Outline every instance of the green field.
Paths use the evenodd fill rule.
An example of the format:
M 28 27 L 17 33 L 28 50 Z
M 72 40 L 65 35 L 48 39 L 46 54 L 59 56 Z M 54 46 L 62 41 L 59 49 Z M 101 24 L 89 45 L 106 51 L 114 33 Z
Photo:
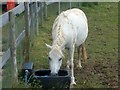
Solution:
M 73 87 L 76 88 L 117 88 L 118 86 L 118 3 L 99 3 L 98 5 L 86 6 L 78 6 L 78 3 L 72 3 L 72 8 L 76 7 L 81 9 L 85 12 L 88 19 L 89 29 L 89 33 L 88 37 L 86 41 L 86 47 L 88 55 L 89 58 L 84 62 L 83 60 L 82 63 L 83 68 L 81 69 L 77 68 L 77 50 L 75 51 L 75 55 L 74 60 L 75 66 L 74 71 L 75 69 L 75 76 L 77 85 Z M 45 43 L 52 44 L 51 30 L 52 26 L 53 23 L 58 13 L 58 6 L 57 4 L 53 4 L 53 5 L 48 6 L 48 18 L 46 18 L 44 23 L 44 27 L 39 26 L 39 33 L 40 35 L 34 38 L 33 42 L 34 42 L 30 49 L 31 49 L 30 56 L 31 61 L 34 63 L 35 69 L 47 69 L 49 68 L 48 55 L 49 50 L 45 45 Z M 61 11 L 63 10 L 67 10 L 69 7 L 69 3 L 62 3 L 61 6 Z M 67 53 L 66 51 L 65 53 L 65 57 L 63 60 L 62 69 L 66 69 Z M 25 88 L 25 86 L 19 79 L 20 83 L 19 84 L 14 86 L 16 89 L 16 87 L 21 88 Z

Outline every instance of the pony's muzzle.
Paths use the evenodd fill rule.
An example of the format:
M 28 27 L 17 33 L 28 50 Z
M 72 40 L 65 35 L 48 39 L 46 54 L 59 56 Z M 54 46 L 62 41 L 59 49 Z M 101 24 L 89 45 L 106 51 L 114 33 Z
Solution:
M 51 76 L 57 76 L 59 74 L 57 73 L 50 73 Z

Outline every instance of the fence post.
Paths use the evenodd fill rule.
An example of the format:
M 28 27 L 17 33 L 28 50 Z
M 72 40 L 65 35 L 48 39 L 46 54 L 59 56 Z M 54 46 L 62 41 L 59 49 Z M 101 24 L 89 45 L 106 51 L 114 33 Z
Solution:
M 9 36 L 9 42 L 11 54 L 12 62 L 12 69 L 11 67 L 13 75 L 13 81 L 14 79 L 13 83 L 14 85 L 17 81 L 18 83 L 18 71 L 17 67 L 16 54 L 16 46 L 15 33 L 15 17 L 13 11 L 10 11 L 9 14 L 10 25 Z
M 21 43 L 20 45 L 20 67 L 22 67 L 23 59 L 23 55 L 22 57 L 23 53 L 22 55 L 23 49 Z
M 44 2 L 41 2 L 41 15 L 42 27 L 44 27 Z
M 35 32 L 36 26 L 35 28 L 36 20 L 36 5 L 34 1 L 33 3 L 33 13 L 32 11 L 33 15 L 32 21 L 33 23 L 33 33 L 34 33 L 33 37 L 35 37 Z
M 36 6 L 36 35 L 39 35 L 39 31 L 38 28 L 39 24 L 38 19 L 38 10 L 39 10 L 38 6 L 38 2 L 35 2 Z
M 29 10 L 30 8 L 30 13 L 29 17 L 30 21 L 29 20 L 30 24 L 30 31 L 31 37 L 30 35 L 31 44 L 33 44 L 32 41 L 33 37 L 34 39 L 35 31 L 34 33 L 35 29 L 34 31 L 35 27 L 34 15 L 35 17 L 34 11 L 35 13 L 34 8 L 34 3 L 32 2 L 31 1 L 30 6 Z
M 47 5 L 45 1 L 45 17 L 46 19 L 48 15 L 47 12 Z
M 78 8 L 80 6 L 80 2 L 78 2 Z
M 58 8 L 59 6 L 59 14 L 60 14 L 60 0 L 59 0 L 58 5 L 59 3 Z
M 30 49 L 30 24 L 29 19 L 30 21 L 29 15 L 30 17 L 29 12 L 29 3 L 28 2 L 24 2 L 25 10 L 25 47 L 24 45 L 25 49 L 24 47 L 25 52 L 24 50 L 24 56 L 25 62 L 28 62 L 30 58 L 29 59 L 30 55 L 29 57 Z
M 70 10 L 71 8 L 71 0 L 69 1 L 70 3 Z

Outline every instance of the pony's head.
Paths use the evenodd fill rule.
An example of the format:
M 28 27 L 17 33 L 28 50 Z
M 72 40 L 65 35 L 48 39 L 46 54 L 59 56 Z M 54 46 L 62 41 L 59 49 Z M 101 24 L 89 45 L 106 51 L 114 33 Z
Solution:
M 51 75 L 57 75 L 62 63 L 62 58 L 63 56 L 61 48 L 57 46 L 51 46 L 46 44 L 47 47 L 51 49 L 49 53 L 48 60 L 49 58 L 49 64 L 51 72 Z

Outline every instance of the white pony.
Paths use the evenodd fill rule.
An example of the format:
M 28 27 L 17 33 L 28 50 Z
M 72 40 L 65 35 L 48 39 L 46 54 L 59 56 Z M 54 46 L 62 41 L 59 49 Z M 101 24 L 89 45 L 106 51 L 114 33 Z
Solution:
M 61 66 L 62 62 L 62 57 L 64 57 L 63 53 L 62 52 L 66 47 L 68 50 L 69 55 L 69 59 L 67 63 L 67 67 L 70 73 L 71 77 L 71 84 L 77 84 L 75 83 L 74 72 L 74 64 L 73 62 L 75 47 L 76 46 L 78 50 L 78 58 L 79 64 L 78 62 L 79 67 L 83 67 L 81 65 L 80 54 L 80 50 L 82 50 L 82 54 L 84 59 L 87 59 L 86 51 L 84 45 L 83 45 L 88 35 L 88 25 L 86 16 L 82 10 L 76 8 L 72 9 L 69 10 L 65 11 L 64 11 L 59 15 L 58 16 L 55 20 L 52 28 L 52 37 L 53 41 L 52 46 L 51 46 L 47 44 L 45 45 L 51 49 L 50 53 L 49 51 L 49 56 L 51 75 L 56 75 L 58 72 Z M 70 66 L 70 70 L 69 68 Z

